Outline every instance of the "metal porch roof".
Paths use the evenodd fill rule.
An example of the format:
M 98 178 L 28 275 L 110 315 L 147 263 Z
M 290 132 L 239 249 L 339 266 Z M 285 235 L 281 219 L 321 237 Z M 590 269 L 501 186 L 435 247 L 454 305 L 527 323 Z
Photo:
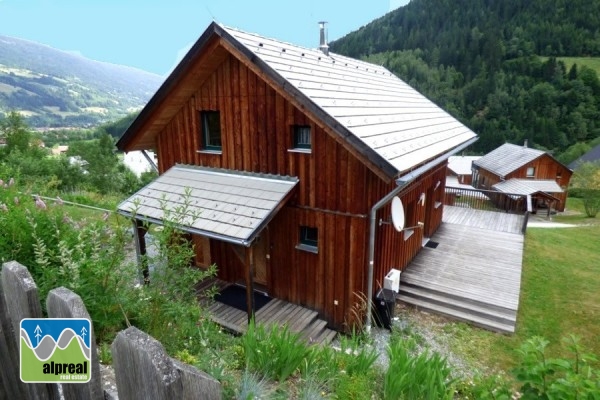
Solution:
M 529 195 L 540 192 L 549 193 L 562 193 L 563 189 L 559 186 L 557 182 L 552 180 L 543 180 L 521 179 L 509 179 L 509 180 L 497 183 L 491 187 L 497 190 L 504 193 L 523 195 Z
M 272 218 L 290 196 L 292 190 L 298 182 L 298 178 L 184 165 L 176 165 L 119 205 L 117 210 L 120 214 L 141 220 L 159 224 L 166 218 L 175 223 L 184 231 L 210 237 L 232 243 L 248 246 Z

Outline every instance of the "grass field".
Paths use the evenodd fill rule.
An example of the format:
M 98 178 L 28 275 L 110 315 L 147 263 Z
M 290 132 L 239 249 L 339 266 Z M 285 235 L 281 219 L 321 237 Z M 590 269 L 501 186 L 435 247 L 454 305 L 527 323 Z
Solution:
M 567 71 L 569 71 L 573 64 L 577 64 L 579 68 L 584 65 L 594 70 L 600 76 L 600 57 L 557 57 L 557 60 L 564 61 Z M 542 57 L 545 61 L 548 57 Z
M 549 356 L 568 356 L 561 344 L 561 339 L 571 333 L 581 337 L 583 346 L 590 352 L 600 356 L 600 223 L 600 218 L 591 219 L 578 215 L 564 217 L 555 217 L 555 221 L 583 224 L 579 227 L 551 229 L 531 228 L 527 231 L 525 245 L 521 293 L 516 333 L 512 335 L 501 335 L 474 328 L 462 323 L 454 324 L 446 328 L 453 333 L 453 349 L 478 365 L 484 365 L 506 371 L 515 366 L 518 359 L 515 350 L 527 339 L 533 336 L 541 336 L 550 341 Z M 568 209 L 577 210 L 582 207 L 579 199 L 569 200 Z

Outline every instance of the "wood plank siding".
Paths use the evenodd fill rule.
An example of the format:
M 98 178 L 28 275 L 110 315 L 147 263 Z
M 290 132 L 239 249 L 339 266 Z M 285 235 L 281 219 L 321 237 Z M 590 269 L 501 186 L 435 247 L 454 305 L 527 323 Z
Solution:
M 206 77 L 186 103 L 157 136 L 155 145 L 159 156 L 159 170 L 161 174 L 177 163 L 299 177 L 299 183 L 292 197 L 268 226 L 268 240 L 266 284 L 269 295 L 314 309 L 334 328 L 347 329 L 354 322 L 352 308 L 357 301 L 359 292 L 366 293 L 368 234 L 368 213 L 373 205 L 396 186 L 395 182 L 385 181 L 347 149 L 320 123 L 295 105 L 233 55 L 229 55 Z M 424 229 L 414 229 L 412 236 L 405 239 L 408 233 L 397 233 L 389 223 L 378 226 L 374 281 L 377 288 L 390 268 L 404 269 L 421 248 L 423 235 L 431 236 L 440 225 L 443 207 L 435 204 L 443 202 L 446 163 L 442 163 L 406 188 L 401 195 L 407 211 L 407 227 L 425 223 Z M 231 282 L 244 279 L 245 267 L 230 245 L 212 239 L 209 246 L 201 240 L 195 239 L 200 264 L 206 265 L 209 259 L 218 265 L 218 278 Z M 222 152 L 207 152 L 201 150 L 200 111 L 220 111 Z M 306 125 L 311 127 L 311 152 L 293 151 L 293 125 Z M 318 253 L 298 249 L 300 225 L 318 228 Z M 378 219 L 390 221 L 390 205 L 379 211 Z M 425 192 L 424 206 L 417 202 Z

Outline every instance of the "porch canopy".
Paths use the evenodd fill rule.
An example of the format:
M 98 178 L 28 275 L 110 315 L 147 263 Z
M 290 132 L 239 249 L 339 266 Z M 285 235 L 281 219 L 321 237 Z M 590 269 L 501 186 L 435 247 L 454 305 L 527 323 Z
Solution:
M 562 193 L 563 189 L 559 186 L 557 182 L 552 180 L 544 180 L 522 179 L 513 178 L 505 181 L 500 182 L 492 186 L 492 188 L 513 198 L 519 195 L 527 197 L 527 210 L 531 212 L 534 211 L 534 204 L 532 204 L 531 199 L 540 197 L 548 201 L 552 204 L 559 202 L 558 198 L 552 195 L 552 193 Z M 549 208 L 547 212 L 551 212 Z
M 253 241 L 290 197 L 293 189 L 298 183 L 298 177 L 282 176 L 185 165 L 175 165 L 148 185 L 123 202 L 118 207 L 118 212 L 123 215 L 144 222 L 160 224 L 166 219 L 175 224 L 183 231 L 243 246 L 250 247 Z
M 521 195 L 532 195 L 537 193 L 544 194 L 550 198 L 557 200 L 555 197 L 550 195 L 552 193 L 562 193 L 563 189 L 559 186 L 557 182 L 553 180 L 545 180 L 519 179 L 515 178 L 500 182 L 492 186 L 492 188 L 500 192 Z

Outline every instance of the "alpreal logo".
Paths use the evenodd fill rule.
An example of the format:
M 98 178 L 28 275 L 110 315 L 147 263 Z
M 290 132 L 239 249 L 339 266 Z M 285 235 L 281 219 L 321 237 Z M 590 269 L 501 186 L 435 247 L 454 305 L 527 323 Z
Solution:
M 91 347 L 90 342 L 91 322 L 87 319 L 32 318 L 34 319 L 23 319 L 20 324 L 20 376 L 22 381 L 28 383 L 82 383 L 89 382 L 91 375 Z

